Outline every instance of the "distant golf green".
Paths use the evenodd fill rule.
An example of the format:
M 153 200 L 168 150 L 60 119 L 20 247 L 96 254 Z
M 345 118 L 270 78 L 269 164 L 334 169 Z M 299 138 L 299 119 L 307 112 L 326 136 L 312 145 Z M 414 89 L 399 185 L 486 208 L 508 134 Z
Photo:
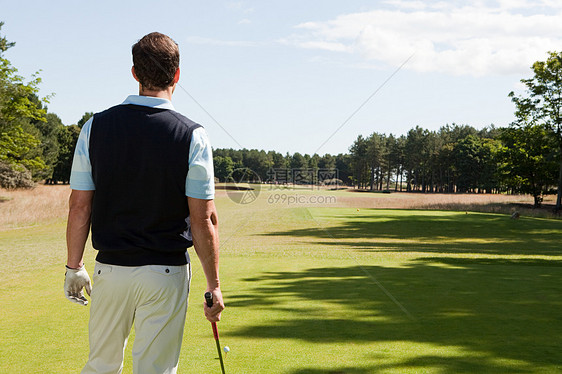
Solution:
M 326 204 L 290 204 L 268 199 L 274 192 L 264 191 L 251 204 L 236 204 L 223 193 L 216 198 L 220 217 L 222 286 L 227 307 L 218 326 L 222 344 L 231 347 L 225 358 L 226 373 L 349 374 L 384 373 L 550 373 L 562 370 L 562 318 L 562 221 L 522 217 L 515 221 L 504 215 L 466 212 L 363 209 L 348 193 L 334 192 L 334 197 L 346 196 L 345 208 Z M 87 327 L 88 309 L 66 301 L 62 291 L 65 255 L 63 218 L 38 226 L 0 231 L 0 373 L 78 373 L 88 357 Z M 211 327 L 202 314 L 204 286 L 203 276 L 194 251 L 190 251 L 195 266 L 179 373 L 221 373 Z M 124 373 L 132 372 L 130 358 L 133 337 L 128 345 Z M 92 272 L 95 252 L 89 247 L 85 266 Z

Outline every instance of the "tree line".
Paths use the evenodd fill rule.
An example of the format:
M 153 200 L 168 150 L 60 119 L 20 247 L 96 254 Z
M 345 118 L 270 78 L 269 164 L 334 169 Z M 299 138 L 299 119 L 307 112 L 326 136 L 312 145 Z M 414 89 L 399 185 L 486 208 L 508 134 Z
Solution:
M 374 133 L 367 137 L 359 136 L 350 147 L 350 158 L 354 184 L 358 188 L 374 190 L 445 193 L 516 193 L 533 194 L 536 206 L 540 205 L 543 195 L 556 191 L 558 151 L 551 137 L 541 127 L 521 128 L 514 126 L 507 128 L 496 128 L 492 126 L 479 130 L 467 125 L 459 126 L 454 124 L 441 127 L 438 131 L 431 131 L 418 127 L 411 129 L 406 135 L 398 136 Z
M 367 190 L 388 192 L 399 191 L 430 193 L 520 193 L 533 195 L 536 207 L 541 205 L 543 195 L 556 192 L 559 152 L 553 137 L 541 126 L 520 127 L 515 124 L 507 128 L 497 128 L 492 126 L 479 130 L 467 125 L 445 125 L 435 132 L 417 126 L 401 136 L 388 135 L 375 132 L 366 137 L 359 135 L 349 148 L 349 153 L 334 155 L 282 154 L 277 152 L 252 149 L 214 149 L 215 176 L 222 182 L 237 181 L 305 183 L 314 183 L 314 178 L 295 180 L 296 173 L 306 171 L 307 176 L 315 176 L 318 183 L 326 182 L 321 173 L 337 178 L 339 184 Z M 329 174 L 329 170 L 334 170 L 336 174 Z
M 359 136 L 349 148 L 353 182 L 359 188 L 367 188 L 373 190 L 389 190 L 392 183 L 395 190 L 450 193 L 454 192 L 521 193 L 533 195 L 535 206 L 541 206 L 544 194 L 557 193 L 556 210 L 562 210 L 562 53 L 550 52 L 547 61 L 536 61 L 532 66 L 533 78 L 520 80 L 526 87 L 525 94 L 518 96 L 512 91 L 508 95 L 515 104 L 515 121 L 505 128 L 489 127 L 479 131 L 469 126 L 447 125 L 434 132 L 418 127 L 413 128 L 406 135 L 398 136 L 374 133 L 367 137 Z
M 520 80 L 527 87 L 524 95 L 509 94 L 515 105 L 515 121 L 505 128 L 489 127 L 479 130 L 467 125 L 446 125 L 433 132 L 418 126 L 401 136 L 374 132 L 368 136 L 359 135 L 349 148 L 349 153 L 334 155 L 282 154 L 274 151 L 221 149 L 214 149 L 215 176 L 221 181 L 244 178 L 249 180 L 279 183 L 316 183 L 335 182 L 363 189 L 385 191 L 412 191 L 442 193 L 468 192 L 505 193 L 522 193 L 534 195 L 535 206 L 540 206 L 544 194 L 557 193 L 556 210 L 562 210 L 562 53 L 550 52 L 546 61 L 537 61 L 532 65 L 533 78 Z M 68 182 L 74 149 L 81 127 L 94 114 L 87 111 L 75 125 L 65 126 L 57 115 L 48 111 L 47 104 L 50 97 L 38 98 L 40 78 L 37 72 L 27 83 L 3 54 L 15 45 L 0 34 L 0 187 L 7 188 L 31 187 L 36 181 L 43 180 L 47 183 Z
M 299 184 L 319 184 L 334 183 L 352 185 L 352 176 L 350 166 L 350 154 L 345 154 L 332 155 L 328 154 L 321 156 L 317 154 L 310 155 L 297 152 L 292 155 L 288 153 L 284 155 L 278 152 L 253 149 L 244 149 L 240 150 L 230 149 L 213 149 L 213 156 L 215 176 L 220 182 L 245 180 L 260 182 Z

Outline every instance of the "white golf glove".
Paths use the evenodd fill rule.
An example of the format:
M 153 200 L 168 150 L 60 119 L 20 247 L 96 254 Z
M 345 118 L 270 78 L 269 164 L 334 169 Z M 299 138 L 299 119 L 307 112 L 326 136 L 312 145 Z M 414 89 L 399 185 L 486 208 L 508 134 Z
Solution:
M 85 288 L 88 295 L 92 294 L 91 293 L 91 283 L 90 278 L 85 268 L 85 265 L 81 265 L 83 266 L 78 269 L 73 269 L 67 266 L 66 268 L 64 290 L 66 298 L 73 302 L 77 303 L 84 306 L 88 304 L 88 300 L 84 296 L 82 289 Z

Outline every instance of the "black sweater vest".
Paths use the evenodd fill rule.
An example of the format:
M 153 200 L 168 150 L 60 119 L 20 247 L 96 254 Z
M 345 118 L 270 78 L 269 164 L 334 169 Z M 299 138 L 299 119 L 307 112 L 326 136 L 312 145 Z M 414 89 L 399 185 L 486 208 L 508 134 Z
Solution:
M 186 249 L 192 245 L 188 224 L 189 212 L 185 190 L 190 144 L 193 130 L 201 126 L 174 111 L 135 105 L 119 105 L 94 115 L 90 134 L 89 149 L 93 180 L 96 188 L 93 200 L 91 223 L 93 247 L 98 250 L 97 260 L 102 263 L 126 266 L 159 265 L 182 265 L 187 263 Z

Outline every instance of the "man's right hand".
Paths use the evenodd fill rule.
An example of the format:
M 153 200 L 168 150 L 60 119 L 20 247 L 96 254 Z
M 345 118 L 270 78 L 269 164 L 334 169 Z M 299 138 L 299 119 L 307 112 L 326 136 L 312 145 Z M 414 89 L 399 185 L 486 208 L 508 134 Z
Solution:
M 204 311 L 205 315 L 209 322 L 216 322 L 220 321 L 221 313 L 225 307 L 223 300 L 222 295 L 220 288 L 216 288 L 214 289 L 210 289 L 206 290 L 212 294 L 212 298 L 213 304 L 211 308 L 207 306 L 206 301 L 204 304 Z
M 91 283 L 90 278 L 85 268 L 85 265 L 83 265 L 77 269 L 66 267 L 65 279 L 64 288 L 65 295 L 67 299 L 75 303 L 86 306 L 88 304 L 88 300 L 85 297 L 82 290 L 85 288 L 88 295 L 92 294 L 91 293 Z

